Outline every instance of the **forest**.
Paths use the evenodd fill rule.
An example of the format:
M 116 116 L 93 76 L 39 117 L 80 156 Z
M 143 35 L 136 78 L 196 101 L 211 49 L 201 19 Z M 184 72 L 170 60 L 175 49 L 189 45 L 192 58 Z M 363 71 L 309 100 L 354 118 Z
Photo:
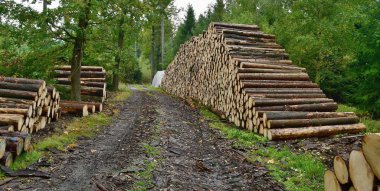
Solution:
M 14 1 L 5 0 L 0 2 L 0 75 L 41 79 L 55 83 L 51 72 L 54 66 L 61 64 L 102 66 L 107 69 L 107 76 L 109 87 L 118 88 L 120 81 L 141 83 L 150 81 L 155 71 L 165 69 L 171 62 L 179 49 L 180 45 L 195 35 L 201 34 L 211 22 L 228 22 L 246 24 L 257 24 L 266 33 L 276 35 L 278 41 L 289 53 L 293 63 L 306 68 L 313 81 L 319 84 L 325 93 L 331 98 L 340 102 L 357 107 L 375 117 L 380 117 L 380 2 L 376 0 L 333 1 L 329 0 L 322 1 L 256 0 L 218 0 L 209 6 L 208 10 L 197 18 L 191 5 L 187 6 L 185 19 L 178 24 L 178 14 L 180 10 L 176 8 L 171 0 L 113 0 L 101 1 L 89 0 L 61 1 L 57 8 L 49 8 L 50 0 L 43 0 L 41 12 Z M 38 3 L 34 0 L 28 3 Z M 74 98 L 79 95 L 70 95 Z

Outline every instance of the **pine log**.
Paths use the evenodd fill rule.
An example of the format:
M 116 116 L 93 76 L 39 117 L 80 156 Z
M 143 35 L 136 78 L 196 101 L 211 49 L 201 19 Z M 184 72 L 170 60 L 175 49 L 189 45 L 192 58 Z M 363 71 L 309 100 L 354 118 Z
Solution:
M 300 82 L 296 82 L 280 83 L 265 83 L 259 82 L 257 83 L 253 81 L 253 82 L 246 81 L 248 82 L 242 82 L 242 88 L 318 88 L 318 85 L 314 83 L 310 82 L 303 82 L 305 81 Z
M 31 105 L 29 109 L 15 108 L 2 108 L 0 105 L 0 114 L 19 114 L 24 115 L 30 117 L 32 116 L 33 112 L 32 106 Z
M 293 105 L 275 106 L 259 107 L 255 107 L 255 110 L 258 111 L 307 111 L 314 112 L 323 111 L 327 112 L 330 111 L 334 111 L 337 109 L 338 105 L 334 102 L 332 103 L 323 103 L 311 104 Z
M 4 82 L 0 82 L 0 89 L 4 89 L 17 90 L 26 91 L 37 92 L 38 95 L 41 95 L 43 91 L 44 87 L 40 84 L 26 84 L 16 83 Z
M 269 93 L 271 92 L 263 93 L 249 93 L 249 92 L 246 94 L 253 98 L 282 98 L 287 99 L 304 98 L 326 98 L 326 95 L 322 93 L 310 93 L 302 94 L 304 93 L 293 94 L 275 93 Z
M 24 143 L 22 138 L 16 137 L 3 137 L 5 136 L 1 137 L 6 140 L 6 151 L 10 152 L 14 155 L 12 156 L 19 156 L 22 152 L 24 149 Z
M 95 87 L 104 88 L 106 87 L 106 83 L 102 82 L 93 82 L 85 81 L 81 81 L 81 86 L 91 87 Z M 58 78 L 57 80 L 58 84 L 65 85 L 69 85 L 71 84 L 71 80 L 66 78 Z
M 233 34 L 241 36 L 252 37 L 262 38 L 267 39 L 275 39 L 275 36 L 274 35 L 270 35 L 257 32 L 240 31 L 231 30 L 225 29 L 224 31 L 223 29 L 223 34 Z
M 46 86 L 46 82 L 42 80 L 29 79 L 25 78 L 18 78 L 8 77 L 4 77 L 0 76 L 0 82 L 8 82 L 12 83 L 29 84 L 39 84 L 44 87 L 43 88 L 43 90 Z
M 0 114 L 0 125 L 13 125 L 16 129 L 17 130 L 21 129 L 22 126 L 24 122 L 24 117 L 23 115 L 15 114 Z
M 324 190 L 327 191 L 342 191 L 342 189 L 334 173 L 334 172 L 327 170 L 324 175 Z
M 363 145 L 362 147 L 364 155 L 367 161 L 376 177 L 380 180 L 380 133 L 375 133 L 373 134 L 368 134 L 364 136 L 363 141 Z
M 77 104 L 71 104 L 73 103 L 68 104 L 60 103 L 60 106 L 61 110 L 63 113 L 74 114 L 82 116 L 88 116 L 88 107 L 87 105 Z
M 323 93 L 321 89 L 317 88 L 245 88 L 244 91 L 246 93 L 266 94 L 273 94 L 271 93 L 278 94 L 292 94 L 296 93 L 299 94 L 318 94 Z
M 102 112 L 103 108 L 103 104 L 98 102 L 87 102 L 83 101 L 77 102 L 79 101 L 62 100 L 61 103 L 66 104 L 74 103 L 73 104 L 91 105 L 95 106 L 96 111 L 101 112 Z
M 29 151 L 29 150 L 31 147 L 31 140 L 32 138 L 30 134 L 29 133 L 13 132 L 8 131 L 4 130 L 0 130 L 0 136 L 13 137 L 18 137 L 23 139 L 24 146 L 23 144 L 24 151 Z
M 310 99 L 312 98 L 306 99 L 302 98 L 292 99 L 256 99 L 258 98 L 254 99 L 254 106 L 260 107 L 261 106 L 275 106 L 288 105 L 307 104 L 323 103 L 334 102 L 332 99 L 324 98 L 316 98 Z
M 276 64 L 265 63 L 249 62 L 243 62 L 241 63 L 240 64 L 240 68 L 245 68 L 249 69 L 250 68 L 261 69 L 265 69 L 282 70 L 295 70 L 299 71 L 306 72 L 306 70 L 305 68 L 297 67 L 292 65 Z
M 10 98 L 25 99 L 30 100 L 37 101 L 38 97 L 38 93 L 36 92 L 25 91 L 15 90 L 4 89 L 0 89 L 0 93 L 1 97 Z
M 10 103 L 16 104 L 31 105 L 33 106 L 33 109 L 36 108 L 36 103 L 35 101 L 27 100 L 12 98 L 8 98 L 0 97 L 0 104 L 6 103 L 7 104 L 12 104 Z
M 106 74 L 105 72 L 86 71 L 81 71 L 80 76 L 82 78 L 105 78 Z M 53 71 L 55 72 L 56 77 L 61 78 L 66 78 L 70 76 L 71 76 L 71 71 L 57 70 Z
M 366 128 L 364 124 L 360 123 L 359 124 L 341 125 L 324 126 L 312 127 L 291 128 L 277 129 L 269 129 L 268 132 L 268 139 L 273 140 L 277 140 L 294 139 L 298 138 L 315 137 L 334 136 L 333 135 L 345 133 L 358 133 L 365 130 Z
M 7 150 L 4 154 L 4 156 L 0 159 L 0 163 L 5 166 L 8 167 L 10 167 L 12 165 L 13 161 L 13 154 L 11 152 L 7 152 Z
M 356 117 L 355 113 L 351 112 L 293 112 L 273 111 L 267 111 L 262 114 L 264 121 L 272 120 L 291 119 L 306 119 L 325 118 L 331 118 L 350 117 Z
M 256 25 L 252 25 L 236 24 L 230 24 L 217 22 L 213 22 L 212 24 L 211 22 L 211 26 L 219 28 L 218 27 L 232 28 L 247 30 L 259 30 L 259 27 Z
M 352 181 L 354 188 L 359 191 L 372 191 L 374 187 L 374 175 L 362 152 L 360 151 L 353 151 L 350 153 L 349 162 L 349 175 Z
M 93 96 L 100 97 L 105 97 L 106 93 L 106 89 L 104 88 L 87 87 L 82 87 L 81 90 L 81 95 Z M 71 88 L 72 87 L 68 86 L 61 85 L 61 86 L 70 90 Z
M 6 139 L 0 137 L 0 158 L 2 158 L 3 157 L 6 150 Z
M 279 80 L 298 81 L 308 81 L 310 80 L 308 75 L 305 73 L 296 73 L 298 74 L 292 73 L 238 73 L 238 78 L 241 80 Z
M 334 170 L 336 177 L 340 184 L 347 184 L 349 181 L 349 174 L 348 169 L 346 163 L 343 158 L 339 156 L 335 156 L 334 159 Z
M 101 72 L 105 72 L 104 68 L 103 67 L 95 66 L 81 66 L 81 71 L 88 71 Z M 71 66 L 69 65 L 63 65 L 59 66 L 55 66 L 56 71 L 57 70 L 60 70 L 71 71 Z
M 14 126 L 12 125 L 8 125 L 4 126 L 0 126 L 0 130 L 3 130 L 11 132 L 14 131 Z
M 342 125 L 358 123 L 360 118 L 356 117 L 341 117 L 339 118 L 325 118 L 305 119 L 292 119 L 274 120 L 270 120 L 266 123 L 268 128 L 274 129 L 275 128 L 282 128 L 299 127 L 316 126 L 337 125 Z

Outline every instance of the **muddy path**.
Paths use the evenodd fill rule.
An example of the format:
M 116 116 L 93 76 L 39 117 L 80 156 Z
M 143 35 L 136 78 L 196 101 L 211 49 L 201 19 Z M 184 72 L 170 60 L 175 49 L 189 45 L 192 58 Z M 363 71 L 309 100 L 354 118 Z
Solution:
M 51 173 L 53 177 L 49 179 L 31 178 L 18 178 L 0 187 L 3 190 L 138 190 L 264 190 L 282 190 L 281 186 L 271 178 L 267 169 L 259 164 L 250 164 L 232 148 L 232 142 L 225 139 L 216 131 L 208 127 L 208 123 L 203 120 L 198 111 L 192 109 L 180 100 L 164 94 L 150 91 L 145 88 L 141 91 L 131 88 L 134 92 L 126 101 L 116 106 L 120 113 L 109 127 L 104 127 L 102 132 L 92 139 L 85 139 L 78 142 L 76 148 L 67 152 L 53 152 L 48 156 L 50 163 L 47 167 L 33 166 L 31 167 Z

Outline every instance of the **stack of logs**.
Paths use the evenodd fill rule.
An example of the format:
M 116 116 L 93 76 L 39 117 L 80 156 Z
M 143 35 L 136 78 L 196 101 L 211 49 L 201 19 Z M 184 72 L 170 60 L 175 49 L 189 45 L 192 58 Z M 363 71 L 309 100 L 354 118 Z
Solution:
M 0 77 L 0 155 L 2 164 L 10 165 L 13 158 L 21 154 L 21 152 L 30 148 L 31 133 L 34 133 L 42 129 L 53 120 L 57 120 L 60 116 L 60 110 L 59 106 L 60 96 L 55 88 L 46 86 L 45 81 L 20 78 L 4 77 Z
M 107 94 L 106 89 L 106 72 L 103 67 L 91 66 L 81 66 L 81 94 L 85 100 L 87 99 L 88 101 L 71 101 L 61 100 L 60 104 L 63 113 L 75 114 L 83 116 L 87 116 L 89 113 L 102 112 L 102 104 L 106 99 Z M 63 66 L 56 66 L 54 71 L 56 78 L 57 84 L 65 88 L 70 89 L 71 79 L 71 66 L 65 65 Z
M 168 67 L 161 86 L 168 92 L 185 99 L 189 98 L 198 100 L 237 125 L 263 135 L 272 140 L 327 136 L 343 133 L 356 133 L 365 130 L 365 125 L 358 123 L 358 117 L 353 113 L 336 112 L 337 104 L 332 99 L 328 99 L 316 83 L 311 82 L 305 68 L 294 66 L 288 55 L 282 47 L 276 43 L 275 36 L 262 33 L 256 25 L 227 24 L 223 23 L 212 23 L 207 31 L 182 45 L 173 62 Z
M 363 142 L 362 151 L 352 151 L 349 156 L 348 165 L 344 159 L 340 156 L 336 156 L 334 159 L 334 171 L 326 171 L 324 177 L 324 183 L 325 191 L 340 191 L 344 190 L 355 191 L 367 191 L 380 190 L 380 134 L 369 134 L 364 136 Z

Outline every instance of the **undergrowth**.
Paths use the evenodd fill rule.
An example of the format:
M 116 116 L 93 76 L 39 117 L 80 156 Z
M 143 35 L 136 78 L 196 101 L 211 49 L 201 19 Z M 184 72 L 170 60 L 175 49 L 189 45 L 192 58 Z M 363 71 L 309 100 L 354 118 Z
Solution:
M 227 139 L 235 140 L 234 146 L 248 150 L 249 161 L 257 161 L 264 165 L 266 165 L 269 170 L 272 177 L 277 181 L 283 185 L 286 190 L 297 191 L 312 191 L 323 190 L 323 175 L 325 170 L 325 166 L 320 159 L 307 153 L 301 154 L 295 153 L 284 146 L 280 146 L 278 149 L 271 146 L 262 146 L 267 141 L 266 138 L 259 136 L 251 132 L 245 130 L 239 129 L 235 126 L 221 122 L 218 116 L 210 111 L 206 108 L 201 108 L 201 115 L 208 121 L 210 126 L 221 131 Z
M 353 112 L 357 114 L 360 118 L 360 121 L 366 125 L 367 129 L 366 128 L 366 133 L 380 133 L 380 120 L 376 120 L 371 117 L 369 113 L 353 107 L 347 105 L 341 104 L 339 104 L 337 112 Z
M 12 170 L 18 170 L 27 168 L 30 165 L 38 161 L 39 159 L 48 154 L 48 149 L 57 149 L 63 151 L 76 146 L 75 142 L 76 143 L 79 138 L 91 138 L 96 135 L 102 126 L 106 126 L 111 124 L 113 116 L 108 115 L 104 113 L 100 113 L 80 118 L 75 118 L 68 124 L 66 129 L 61 133 L 57 133 L 45 138 L 37 143 L 33 144 L 34 150 L 30 152 L 25 152 L 15 159 L 14 163 L 10 166 Z M 116 93 L 115 97 L 109 100 L 110 103 L 114 103 L 122 101 L 126 99 L 131 95 L 131 91 L 127 87 L 125 84 L 122 84 L 119 92 Z M 1 172 L 0 177 L 5 177 L 5 173 Z

